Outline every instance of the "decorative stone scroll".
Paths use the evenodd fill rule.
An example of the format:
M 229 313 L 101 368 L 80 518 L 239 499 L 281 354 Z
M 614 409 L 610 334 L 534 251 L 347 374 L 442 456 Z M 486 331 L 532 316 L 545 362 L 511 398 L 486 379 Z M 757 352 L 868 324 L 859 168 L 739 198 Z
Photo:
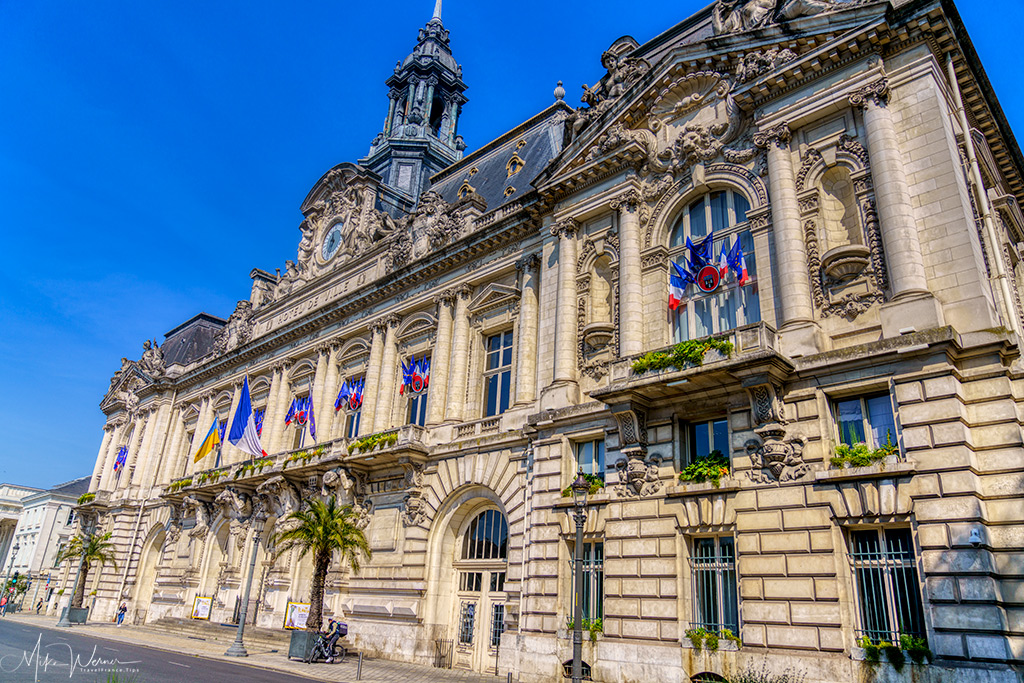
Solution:
M 417 526 L 423 524 L 427 518 L 427 507 L 423 495 L 425 491 L 425 474 L 422 465 L 406 462 L 401 464 L 406 473 L 405 482 L 408 488 L 408 492 L 403 501 L 403 523 L 407 526 Z
M 784 405 L 780 396 L 780 390 L 772 383 L 765 381 L 758 381 L 758 383 L 744 383 L 744 387 L 748 393 L 750 399 L 752 414 L 757 425 L 773 423 L 785 424 L 786 420 L 784 410 Z
M 886 78 L 882 78 L 874 82 L 850 93 L 848 98 L 851 105 L 858 108 L 865 108 L 869 103 L 873 103 L 878 106 L 885 106 L 887 105 L 890 92 L 889 83 Z
M 567 217 L 552 225 L 550 229 L 550 234 L 559 238 L 574 238 L 580 227 L 577 221 L 571 217 Z
M 772 423 L 755 430 L 762 442 L 752 439 L 747 442 L 746 449 L 751 459 L 752 469 L 747 473 L 752 482 L 761 483 L 786 482 L 798 479 L 806 474 L 810 468 L 802 459 L 804 440 L 798 437 L 786 439 L 786 427 L 778 423 Z

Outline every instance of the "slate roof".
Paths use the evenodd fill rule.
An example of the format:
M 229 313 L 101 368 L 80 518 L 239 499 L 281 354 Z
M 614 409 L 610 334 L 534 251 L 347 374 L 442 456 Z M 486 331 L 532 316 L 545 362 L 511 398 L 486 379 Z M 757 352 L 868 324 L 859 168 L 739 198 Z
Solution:
M 91 478 L 90 476 L 86 476 L 63 483 L 51 488 L 48 492 L 53 494 L 77 498 L 88 491 Z
M 561 100 L 557 102 L 514 129 L 506 133 L 432 177 L 430 190 L 438 193 L 450 204 L 458 199 L 459 190 L 467 180 L 473 188 L 486 202 L 488 211 L 520 198 L 532 188 L 532 182 L 562 149 L 564 121 L 564 115 L 573 110 Z M 507 166 L 514 154 L 518 154 L 524 165 L 520 171 L 509 178 Z M 505 192 L 510 186 L 515 191 L 505 197 Z
M 187 365 L 205 356 L 213 350 L 214 340 L 217 334 L 226 324 L 226 320 L 204 313 L 200 313 L 165 334 L 165 340 L 161 348 L 167 368 L 176 365 Z

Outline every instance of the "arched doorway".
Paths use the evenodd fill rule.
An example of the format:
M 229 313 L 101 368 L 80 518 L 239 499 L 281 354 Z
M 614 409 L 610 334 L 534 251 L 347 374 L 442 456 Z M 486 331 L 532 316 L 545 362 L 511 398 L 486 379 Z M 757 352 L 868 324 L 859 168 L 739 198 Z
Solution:
M 134 604 L 130 605 L 127 619 L 132 620 L 137 619 L 141 623 L 145 623 L 148 618 L 149 605 L 151 605 L 156 583 L 156 574 L 163 552 L 166 534 L 164 530 L 160 528 L 145 546 L 141 556 L 139 569 L 136 576 Z M 132 615 L 136 615 L 133 619 Z
M 453 593 L 451 623 L 455 625 L 453 666 L 484 672 L 494 666 L 497 660 L 501 634 L 504 630 L 507 597 L 505 590 L 509 537 L 508 523 L 504 513 L 491 504 L 484 504 L 467 516 L 458 536 L 452 559 L 453 575 Z

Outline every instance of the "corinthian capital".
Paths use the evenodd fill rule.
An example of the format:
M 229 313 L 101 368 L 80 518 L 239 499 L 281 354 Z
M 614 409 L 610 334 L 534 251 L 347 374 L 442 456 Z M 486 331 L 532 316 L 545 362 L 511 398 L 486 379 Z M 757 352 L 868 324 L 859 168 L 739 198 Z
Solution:
M 766 149 L 773 144 L 782 149 L 789 145 L 792 135 L 788 123 L 781 123 L 773 127 L 758 133 L 754 135 L 753 140 L 756 147 Z
M 561 238 L 574 238 L 579 228 L 579 224 L 573 218 L 566 218 L 551 226 L 550 231 L 552 235 Z
M 886 78 L 882 78 L 858 90 L 854 91 L 849 94 L 849 101 L 852 106 L 860 108 L 866 108 L 868 104 L 873 103 L 877 106 L 885 106 L 888 102 L 890 91 L 888 80 Z
M 372 331 L 381 334 L 385 334 L 389 327 L 397 327 L 401 320 L 400 315 L 392 313 L 375 320 L 370 326 Z
M 541 260 L 540 256 L 537 254 L 531 254 L 523 257 L 517 261 L 516 260 L 515 267 L 522 272 L 530 272 L 535 271 L 539 268 Z
M 629 212 L 634 212 L 642 200 L 640 193 L 634 189 L 630 189 L 614 198 L 611 202 L 611 209 L 618 211 L 623 210 Z

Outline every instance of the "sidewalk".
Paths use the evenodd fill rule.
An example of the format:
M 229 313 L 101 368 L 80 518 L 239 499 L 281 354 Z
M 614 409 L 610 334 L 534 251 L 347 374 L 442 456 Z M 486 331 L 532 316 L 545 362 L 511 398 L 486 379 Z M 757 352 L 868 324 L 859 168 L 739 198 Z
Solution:
M 340 664 L 309 664 L 288 660 L 285 652 L 272 653 L 264 648 L 246 646 L 249 656 L 245 658 L 224 657 L 225 644 L 221 642 L 209 642 L 191 637 L 181 637 L 142 627 L 97 623 L 71 627 L 75 634 L 140 645 L 183 655 L 215 659 L 335 683 L 354 683 L 356 679 L 357 659 L 349 656 Z M 435 683 L 506 683 L 506 676 L 483 675 L 467 671 L 438 669 L 424 666 L 363 657 L 361 683 L 409 683 L 424 682 Z M 17 613 L 6 617 L 32 626 L 56 630 L 56 617 Z

